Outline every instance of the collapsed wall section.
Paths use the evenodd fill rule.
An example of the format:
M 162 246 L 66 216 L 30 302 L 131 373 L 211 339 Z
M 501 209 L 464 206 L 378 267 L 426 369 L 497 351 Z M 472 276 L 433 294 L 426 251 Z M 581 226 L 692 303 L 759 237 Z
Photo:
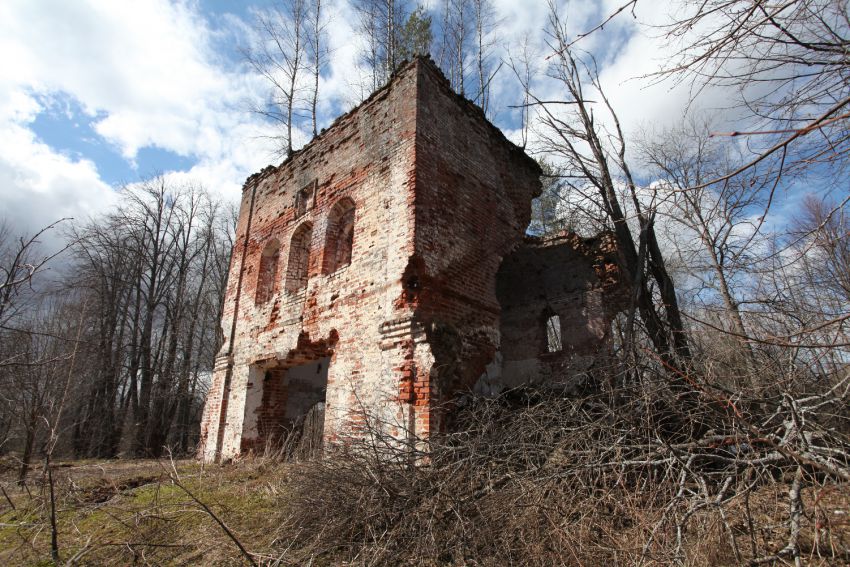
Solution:
M 496 291 L 501 310 L 500 330 L 501 342 L 499 371 L 482 377 L 476 387 L 481 393 L 493 394 L 504 389 L 530 383 L 557 382 L 570 387 L 577 387 L 584 371 L 597 362 L 609 345 L 609 335 L 613 318 L 628 305 L 628 290 L 622 277 L 614 236 L 606 232 L 594 238 L 584 239 L 573 233 L 564 233 L 555 237 L 544 239 L 529 237 L 504 259 L 498 273 Z
M 418 432 L 426 434 L 441 428 L 440 416 L 429 410 L 452 398 L 456 392 L 469 388 L 494 356 L 499 346 L 499 305 L 495 292 L 496 275 L 502 258 L 520 242 L 530 221 L 531 200 L 540 193 L 540 167 L 486 119 L 481 109 L 452 91 L 445 78 L 433 65 L 420 65 L 419 73 L 418 121 L 416 147 L 415 257 L 411 259 L 405 278 L 406 291 L 415 302 L 416 318 L 427 336 L 427 343 L 416 351 L 417 378 L 430 395 L 430 407 L 420 411 Z

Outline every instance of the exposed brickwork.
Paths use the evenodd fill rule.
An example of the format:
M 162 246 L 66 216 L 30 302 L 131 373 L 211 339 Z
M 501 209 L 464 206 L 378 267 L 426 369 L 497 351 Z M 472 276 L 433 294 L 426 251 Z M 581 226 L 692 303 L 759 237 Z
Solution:
M 280 245 L 277 239 L 272 239 L 266 245 L 261 255 L 255 299 L 256 303 L 264 303 L 270 300 L 274 296 L 278 286 L 278 275 L 277 270 L 279 263 L 280 249 Z
M 500 324 L 502 365 L 500 378 L 503 386 L 512 386 L 529 380 L 568 379 L 576 364 L 586 365 L 588 361 L 580 358 L 594 356 L 606 345 L 613 317 L 628 305 L 628 290 L 620 276 L 619 261 L 613 235 L 606 234 L 590 239 L 583 239 L 574 233 L 566 233 L 544 240 L 529 237 L 504 259 L 497 277 L 497 295 L 502 308 Z M 548 352 L 547 323 L 555 314 L 560 325 L 561 352 Z
M 228 339 L 220 354 L 202 422 L 202 458 L 228 458 L 264 442 L 324 396 L 326 440 L 358 430 L 365 409 L 396 435 L 426 436 L 446 425 L 435 409 L 458 391 L 469 388 L 502 357 L 507 329 L 500 317 L 504 300 L 513 308 L 523 297 L 497 295 L 496 281 L 503 261 L 522 241 L 529 221 L 531 200 L 540 192 L 539 167 L 489 123 L 477 107 L 452 92 L 442 74 L 427 59 L 417 59 L 401 68 L 395 78 L 278 167 L 269 167 L 249 178 L 244 188 L 222 324 Z M 575 284 L 601 290 L 607 264 L 591 254 L 572 254 L 563 260 L 578 263 Z M 564 306 L 563 324 L 600 337 L 593 308 L 574 313 Z M 326 358 L 329 365 L 318 378 L 306 380 L 305 369 Z M 291 376 L 301 376 L 306 382 L 290 382 Z
M 262 380 L 262 402 L 256 409 L 257 435 L 254 439 L 243 437 L 241 447 L 243 451 L 254 448 L 266 440 L 273 442 L 284 433 L 283 429 L 287 426 L 287 397 L 288 389 L 285 384 L 286 370 L 279 368 L 272 368 L 254 378 L 256 380 Z M 252 383 L 248 383 L 249 389 L 259 387 Z
M 328 227 L 323 256 L 323 274 L 331 274 L 349 265 L 351 261 L 351 256 L 353 247 L 355 210 L 355 204 L 349 199 L 343 199 L 333 206 L 328 216 Z

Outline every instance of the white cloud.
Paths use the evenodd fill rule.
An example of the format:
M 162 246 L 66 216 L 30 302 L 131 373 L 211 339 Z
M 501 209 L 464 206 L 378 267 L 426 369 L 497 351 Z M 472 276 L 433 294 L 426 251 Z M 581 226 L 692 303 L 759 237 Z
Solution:
M 13 123 L 0 123 L 0 197 L 3 203 L 2 214 L 12 225 L 16 232 L 31 233 L 62 218 L 78 217 L 107 209 L 114 203 L 114 191 L 101 180 L 94 164 L 87 160 L 74 160 L 56 152 L 44 144 L 35 139 L 31 131 Z
M 4 53 L 4 65 L 0 66 L 0 177 L 0 201 L 7 214 L 18 214 L 27 202 L 39 202 L 38 214 L 46 218 L 55 213 L 78 215 L 109 205 L 109 189 L 93 162 L 64 154 L 40 141 L 31 131 L 32 121 L 54 101 L 71 99 L 80 105 L 95 131 L 131 163 L 141 148 L 155 146 L 193 159 L 195 166 L 177 176 L 195 175 L 215 192 L 234 200 L 245 177 L 275 159 L 264 137 L 270 128 L 245 111 L 245 100 L 264 96 L 266 85 L 219 51 L 224 45 L 247 40 L 251 24 L 232 14 L 210 19 L 193 0 L 141 0 L 131 3 L 108 0 L 49 1 L 7 0 L 0 4 L 0 52 Z M 602 81 L 628 132 L 643 124 L 661 124 L 677 117 L 687 101 L 687 92 L 664 85 L 648 87 L 632 78 L 656 70 L 660 46 L 627 13 L 581 42 L 581 47 L 603 53 Z M 330 58 L 320 82 L 320 128 L 367 95 L 358 64 L 357 18 L 348 0 L 326 4 Z M 494 31 L 495 61 L 514 51 L 526 40 L 540 53 L 546 53 L 544 29 L 548 18 L 547 1 L 493 0 L 498 30 Z M 620 5 L 618 0 L 562 2 L 562 12 L 571 34 L 588 30 Z M 492 106 L 497 120 L 515 127 L 508 105 L 518 103 L 519 90 L 510 70 L 504 67 L 494 85 Z M 653 22 L 666 15 L 667 6 L 638 3 L 638 19 Z M 558 85 L 549 81 L 539 81 L 542 96 L 561 97 Z M 294 138 L 303 144 L 310 136 L 303 128 Z M 135 175 L 128 167 L 128 180 Z
M 33 2 L 13 0 L 3 8 L 0 35 L 17 55 L 0 72 L 0 81 L 44 93 L 63 92 L 77 99 L 90 114 L 103 110 L 109 115 L 97 124 L 98 132 L 118 145 L 126 156 L 132 157 L 140 147 L 153 143 L 186 155 L 194 149 L 194 126 L 199 123 L 213 94 L 226 92 L 226 78 L 216 73 L 208 57 L 210 53 L 208 35 L 202 19 L 186 5 L 157 0 L 130 3 L 114 2 Z
M 38 139 L 30 127 L 38 114 L 57 101 L 70 98 L 82 107 L 86 122 L 131 163 L 140 149 L 151 145 L 196 160 L 194 171 L 207 172 L 203 181 L 213 190 L 231 199 L 247 175 L 268 162 L 267 146 L 254 134 L 263 130 L 241 107 L 245 95 L 259 88 L 255 80 L 217 55 L 214 44 L 231 30 L 212 30 L 194 2 L 151 0 L 129 3 L 107 0 L 36 2 L 12 0 L 0 4 L 0 49 L 5 54 L 0 73 L 0 202 L 3 215 L 14 217 L 21 229 L 32 229 L 63 216 L 83 217 L 112 205 L 112 191 L 91 161 L 67 155 Z M 223 23 L 236 27 L 240 22 L 232 17 Z M 127 178 L 135 177 L 128 166 Z

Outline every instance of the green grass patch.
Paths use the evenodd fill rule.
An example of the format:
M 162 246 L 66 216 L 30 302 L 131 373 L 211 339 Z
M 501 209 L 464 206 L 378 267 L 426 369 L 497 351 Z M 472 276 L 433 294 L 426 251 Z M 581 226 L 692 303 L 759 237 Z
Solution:
M 65 562 L 73 558 L 81 564 L 104 565 L 124 565 L 143 562 L 160 565 L 217 564 L 240 564 L 244 562 L 235 544 L 201 506 L 170 478 L 162 466 L 146 461 L 138 462 L 84 463 L 60 469 L 56 483 L 57 523 L 61 561 Z M 180 462 L 177 467 L 180 483 L 222 520 L 249 550 L 268 550 L 274 548 L 282 513 L 287 477 L 285 466 L 251 462 L 223 467 L 204 467 L 194 462 Z M 0 565 L 51 565 L 50 548 L 49 498 L 47 488 L 31 482 L 30 494 L 7 484 L 15 509 L 6 504 L 0 511 Z

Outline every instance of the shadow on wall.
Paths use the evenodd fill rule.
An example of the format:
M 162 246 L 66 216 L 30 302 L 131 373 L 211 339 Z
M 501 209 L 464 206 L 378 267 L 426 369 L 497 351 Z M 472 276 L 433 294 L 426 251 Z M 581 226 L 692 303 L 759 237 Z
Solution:
M 476 386 L 477 393 L 495 395 L 505 389 L 527 384 L 555 381 L 567 385 L 572 379 L 578 387 L 584 373 L 609 346 L 610 329 L 614 316 L 628 306 L 628 287 L 620 278 L 619 262 L 616 251 L 607 235 L 584 240 L 573 233 L 565 233 L 549 239 L 528 238 L 513 252 L 505 257 L 497 275 L 496 290 L 501 309 L 500 320 L 500 350 Z

